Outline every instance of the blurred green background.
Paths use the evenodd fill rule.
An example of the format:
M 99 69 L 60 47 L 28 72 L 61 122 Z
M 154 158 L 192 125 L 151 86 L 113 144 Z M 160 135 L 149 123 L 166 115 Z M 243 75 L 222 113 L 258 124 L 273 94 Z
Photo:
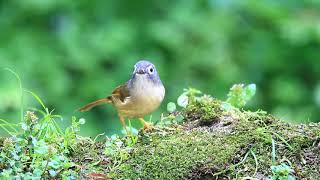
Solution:
M 145 0 L 137 1 L 121 0 L 96 1 L 82 0 L 73 1 L 61 0 L 11 0 L 0 2 L 0 67 L 9 67 L 21 76 L 24 87 L 38 94 L 49 108 L 65 117 L 63 124 L 70 124 L 70 116 L 84 117 L 88 122 L 81 128 L 82 134 L 93 136 L 101 132 L 114 133 L 122 129 L 112 106 L 100 106 L 87 113 L 79 113 L 74 110 L 93 100 L 107 96 L 113 88 L 128 80 L 135 64 L 139 59 L 148 59 L 156 65 L 167 91 L 165 101 L 157 112 L 153 113 L 153 119 L 159 118 L 160 112 L 165 111 L 167 102 L 175 100 L 184 88 L 191 86 L 224 100 L 229 89 L 235 83 L 257 83 L 257 94 L 249 108 L 253 110 L 262 109 L 274 114 L 286 120 L 298 122 L 319 121 L 320 109 L 320 0 L 271 0 L 267 1 L 247 0 L 240 1 L 232 0 L 161 0 L 153 1 Z M 7 71 L 0 71 L 0 118 L 16 122 L 19 118 L 19 94 L 17 80 Z M 25 107 L 40 107 L 36 101 L 27 94 Z

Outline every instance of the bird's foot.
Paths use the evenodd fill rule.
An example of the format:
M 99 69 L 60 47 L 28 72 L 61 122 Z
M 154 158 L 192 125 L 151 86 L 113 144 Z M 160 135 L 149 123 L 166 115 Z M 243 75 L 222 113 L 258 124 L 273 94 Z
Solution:
M 150 131 L 154 129 L 154 127 L 152 123 L 146 122 L 144 124 L 143 130 L 148 131 Z
M 143 126 L 143 130 L 146 131 L 150 131 L 154 129 L 154 127 L 152 123 L 146 122 L 143 118 L 139 118 L 139 119 Z

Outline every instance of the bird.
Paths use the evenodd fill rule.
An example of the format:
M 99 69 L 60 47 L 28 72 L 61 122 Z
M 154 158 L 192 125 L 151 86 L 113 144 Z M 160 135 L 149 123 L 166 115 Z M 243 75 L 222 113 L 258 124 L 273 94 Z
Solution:
M 134 70 L 132 74 L 130 79 L 125 83 L 115 88 L 110 95 L 104 98 L 97 100 L 85 105 L 78 109 L 81 112 L 89 111 L 93 107 L 103 104 L 112 104 L 116 109 L 121 123 L 123 127 L 126 131 L 128 133 L 127 127 L 125 121 L 126 118 L 131 119 L 135 118 L 140 120 L 143 125 L 143 129 L 151 129 L 153 128 L 152 124 L 145 121 L 143 117 L 155 111 L 159 107 L 163 100 L 165 96 L 165 88 L 160 78 L 155 65 L 147 60 L 139 60 L 134 66 Z

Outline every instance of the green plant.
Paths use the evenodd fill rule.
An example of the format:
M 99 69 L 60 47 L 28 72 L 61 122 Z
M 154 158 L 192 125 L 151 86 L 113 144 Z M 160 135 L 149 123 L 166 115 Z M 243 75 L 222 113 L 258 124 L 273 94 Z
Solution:
M 137 143 L 138 137 L 137 135 L 132 135 L 128 136 L 121 137 L 117 135 L 112 135 L 111 137 L 107 137 L 103 154 L 106 156 L 112 158 L 111 163 L 108 167 L 109 173 L 109 175 L 113 176 L 112 175 L 117 168 L 127 160 L 128 160 L 133 149 L 135 144 Z
M 240 108 L 246 105 L 248 101 L 252 99 L 256 92 L 256 85 L 254 84 L 250 84 L 246 86 L 243 84 L 236 84 L 232 86 L 227 96 L 228 96 L 228 99 L 225 101 L 235 107 Z
M 64 139 L 64 134 L 60 134 L 55 128 L 55 125 L 53 117 L 46 113 L 41 119 L 31 111 L 27 111 L 23 122 L 20 123 L 23 131 L 5 139 L 3 144 L 3 148 L 0 155 L 0 167 L 2 167 L 0 171 L 0 177 L 4 178 L 8 176 L 15 178 L 29 179 L 33 178 L 58 177 L 64 176 L 69 177 L 69 168 L 73 167 L 76 165 L 68 159 L 68 153 L 69 151 L 68 146 L 65 146 Z
M 184 92 L 178 97 L 177 102 L 178 105 L 184 108 L 187 107 L 188 104 L 191 103 L 195 102 L 198 98 L 197 96 L 202 94 L 203 93 L 199 90 L 194 88 L 187 88 L 189 89 L 184 89 Z
M 184 119 L 180 112 L 175 112 L 177 113 L 171 113 L 164 115 L 165 114 L 161 114 L 160 120 L 156 122 L 156 125 L 159 126 L 163 127 L 175 124 L 179 124 L 183 122 Z
M 85 119 L 82 118 L 77 121 L 76 117 L 73 116 L 72 118 L 72 122 L 71 126 L 66 128 L 64 133 L 62 134 L 63 136 L 63 143 L 66 150 L 73 149 L 75 144 L 76 144 L 76 136 L 77 134 L 80 130 L 80 125 L 86 124 L 85 123 Z
M 182 122 L 183 122 L 183 118 L 181 114 L 177 109 L 177 107 L 175 103 L 173 102 L 169 102 L 167 105 L 167 113 L 162 113 L 159 121 L 156 122 L 156 125 L 162 127 L 174 124 L 178 124 Z
M 73 172 L 68 170 L 76 165 L 67 158 L 73 145 L 75 144 L 76 134 L 79 130 L 79 125 L 85 122 L 81 118 L 78 122 L 74 116 L 72 119 L 72 125 L 63 132 L 56 121 L 58 120 L 62 120 L 62 116 L 54 114 L 46 107 L 38 95 L 30 91 L 23 89 L 19 76 L 14 71 L 8 70 L 14 74 L 19 81 L 21 92 L 21 102 L 23 100 L 23 92 L 26 92 L 32 95 L 42 107 L 44 109 L 33 109 L 26 111 L 24 116 L 22 116 L 20 122 L 16 124 L 9 123 L 5 120 L 1 120 L 1 127 L 11 136 L 4 139 L 3 146 L 1 147 L 0 160 L 0 178 L 28 179 L 53 178 L 61 177 L 62 178 L 72 178 L 78 175 Z M 21 103 L 21 112 L 23 112 L 23 103 Z
M 276 143 L 274 139 L 272 137 L 272 163 L 271 170 L 273 174 L 271 177 L 268 177 L 268 180 L 295 180 L 295 176 L 291 174 L 295 172 L 294 171 L 291 166 L 292 165 L 288 165 L 285 163 L 281 163 L 280 165 L 276 165 Z M 293 149 L 284 138 L 277 134 L 277 133 L 270 132 L 268 133 L 272 133 L 279 138 L 285 144 L 287 145 L 290 150 L 294 150 Z M 288 162 L 291 164 L 289 160 Z
M 275 166 L 271 166 L 271 171 L 272 169 L 273 176 L 272 176 L 267 179 L 274 180 L 293 180 L 297 179 L 291 174 L 295 172 L 294 171 L 291 166 L 286 165 L 288 164 L 282 163 L 282 164 Z
M 223 110 L 228 111 L 234 107 L 238 108 L 242 107 L 255 95 L 256 89 L 256 85 L 252 84 L 245 86 L 242 84 L 235 84 L 230 90 L 228 94 L 228 99 L 223 102 L 218 101 L 214 101 L 214 98 L 208 95 L 203 94 L 200 90 L 193 88 L 184 89 L 184 92 L 177 98 L 177 102 L 178 106 L 182 107 L 182 109 L 187 109 L 195 114 L 202 114 L 201 118 L 200 117 L 200 122 L 204 124 L 209 123 L 215 121 L 216 117 L 220 115 Z M 176 124 L 182 122 L 184 118 L 177 110 L 177 105 L 173 102 L 169 102 L 167 105 L 167 111 L 170 113 L 167 115 L 162 115 L 160 121 L 157 125 L 165 125 Z

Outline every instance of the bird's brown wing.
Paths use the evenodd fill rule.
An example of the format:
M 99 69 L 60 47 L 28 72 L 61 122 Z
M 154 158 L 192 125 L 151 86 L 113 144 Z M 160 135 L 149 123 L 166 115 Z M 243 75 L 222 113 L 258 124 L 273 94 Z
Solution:
M 112 97 L 120 99 L 123 103 L 124 101 L 127 97 L 130 97 L 130 94 L 127 86 L 127 82 L 126 84 L 119 86 L 113 90 L 111 97 L 112 95 Z M 107 97 L 110 98 L 110 97 L 111 96 Z

